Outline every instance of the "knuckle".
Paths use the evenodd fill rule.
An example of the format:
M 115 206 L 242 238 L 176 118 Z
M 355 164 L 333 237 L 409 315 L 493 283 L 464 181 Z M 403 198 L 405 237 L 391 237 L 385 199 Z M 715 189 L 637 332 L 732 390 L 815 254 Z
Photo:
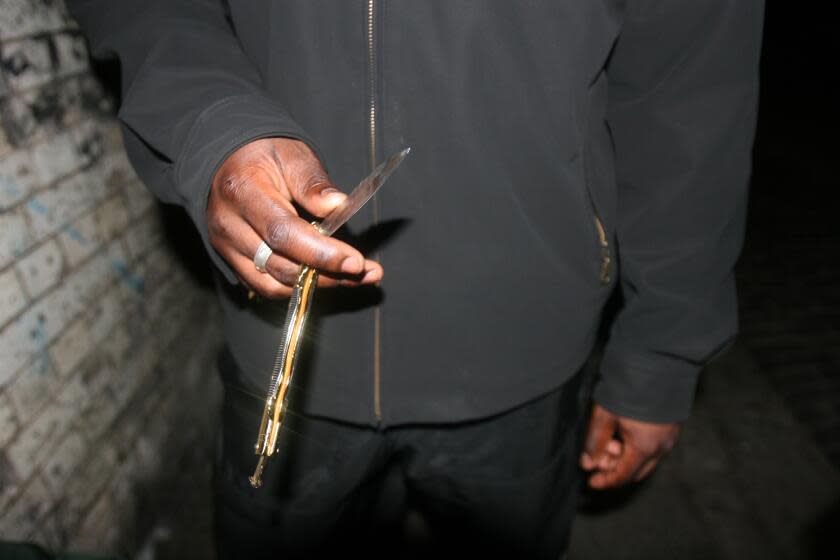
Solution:
M 318 268 L 324 268 L 337 269 L 342 261 L 338 256 L 331 248 L 320 245 L 313 249 L 312 256 L 312 264 Z
M 266 242 L 272 247 L 279 249 L 285 248 L 292 243 L 292 227 L 290 221 L 287 219 L 278 219 L 269 224 L 266 234 L 267 235 Z
M 244 188 L 244 182 L 239 176 L 226 176 L 221 182 L 219 189 L 222 196 L 227 199 L 236 199 Z
M 296 280 L 296 271 L 288 267 L 276 267 L 271 270 L 271 275 L 279 282 L 285 285 L 289 285 L 290 286 L 294 284 Z
M 208 231 L 212 238 L 227 237 L 231 226 L 229 218 L 225 212 L 218 211 L 214 211 L 208 214 Z
M 324 171 L 320 169 L 313 169 L 309 168 L 303 175 L 299 184 L 300 186 L 300 192 L 305 195 L 314 193 L 319 191 L 325 187 L 332 186 Z

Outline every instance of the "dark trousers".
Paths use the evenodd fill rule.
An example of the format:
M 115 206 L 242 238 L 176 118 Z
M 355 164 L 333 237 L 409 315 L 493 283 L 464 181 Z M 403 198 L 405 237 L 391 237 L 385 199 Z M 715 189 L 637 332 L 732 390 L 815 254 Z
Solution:
M 378 429 L 288 412 L 281 431 L 279 449 L 265 469 L 263 487 L 254 490 L 247 481 L 255 466 L 254 444 L 265 398 L 242 386 L 234 361 L 224 353 L 219 362 L 225 388 L 221 436 L 215 474 L 215 516 L 218 559 L 324 557 L 328 554 L 363 554 L 365 558 L 412 558 L 433 554 L 438 557 L 472 556 L 558 559 L 564 554 L 575 509 L 579 480 L 577 462 L 588 397 L 586 373 L 582 371 L 559 389 L 512 410 L 481 420 L 451 424 L 410 425 Z

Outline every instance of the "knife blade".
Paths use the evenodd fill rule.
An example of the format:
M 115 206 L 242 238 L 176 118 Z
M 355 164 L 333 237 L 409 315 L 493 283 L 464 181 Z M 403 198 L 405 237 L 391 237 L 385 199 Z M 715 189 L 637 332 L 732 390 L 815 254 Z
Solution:
M 385 161 L 378 166 L 351 191 L 347 198 L 315 227 L 325 236 L 330 236 L 348 221 L 352 216 L 356 214 L 386 181 L 391 174 L 396 170 L 411 150 L 410 146 L 392 155 Z

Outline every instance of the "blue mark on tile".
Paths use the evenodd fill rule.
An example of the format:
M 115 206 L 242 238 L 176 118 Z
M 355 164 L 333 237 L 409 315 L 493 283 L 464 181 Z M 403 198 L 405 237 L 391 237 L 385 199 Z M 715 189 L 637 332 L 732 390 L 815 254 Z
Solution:
M 66 226 L 62 229 L 70 238 L 82 245 L 89 245 L 90 241 L 79 231 L 75 228 L 71 226 Z
M 137 293 L 141 295 L 144 291 L 144 279 L 136 274 L 131 273 L 126 263 L 119 259 L 111 258 L 109 260 L 111 268 L 115 271 L 120 279 Z M 72 239 L 84 246 L 91 244 L 91 241 L 77 229 L 71 226 L 66 226 L 64 229 L 65 233 Z
M 10 197 L 16 197 L 22 194 L 22 191 L 18 185 L 9 177 L 3 174 L 0 174 L 0 186 L 2 186 L 2 190 Z
M 41 203 L 41 202 L 34 198 L 32 198 L 27 202 L 27 206 L 34 211 L 40 214 L 44 214 L 45 215 L 49 213 L 48 208 Z
M 122 281 L 130 287 L 138 294 L 142 295 L 145 287 L 143 278 L 131 272 L 128 267 L 123 261 L 115 259 L 111 259 L 111 267 L 117 274 Z
M 144 279 L 130 271 L 126 263 L 118 259 L 110 259 L 111 268 L 115 271 L 120 279 L 138 294 L 142 295 L 144 291 Z M 84 246 L 90 245 L 92 241 L 76 228 L 68 224 L 63 227 L 63 231 L 73 240 Z M 40 214 L 49 214 L 49 209 L 34 197 L 26 203 L 32 210 Z
M 36 324 L 30 332 L 30 336 L 33 340 L 37 347 L 34 361 L 36 369 L 39 373 L 45 373 L 49 368 L 48 339 L 44 327 L 46 320 L 44 316 L 39 313 Z

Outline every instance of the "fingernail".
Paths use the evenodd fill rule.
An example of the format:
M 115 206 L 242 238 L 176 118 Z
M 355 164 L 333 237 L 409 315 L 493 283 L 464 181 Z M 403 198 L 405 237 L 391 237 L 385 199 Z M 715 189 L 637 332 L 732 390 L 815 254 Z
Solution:
M 332 187 L 327 187 L 320 191 L 320 195 L 325 199 L 331 199 L 331 202 L 338 203 L 345 198 L 345 194 L 336 188 Z
M 371 269 L 366 272 L 362 278 L 362 282 L 377 282 L 381 280 L 382 276 L 380 269 Z
M 351 256 L 344 259 L 341 265 L 341 271 L 345 273 L 352 274 L 357 274 L 362 272 L 364 263 L 360 257 L 355 256 Z

